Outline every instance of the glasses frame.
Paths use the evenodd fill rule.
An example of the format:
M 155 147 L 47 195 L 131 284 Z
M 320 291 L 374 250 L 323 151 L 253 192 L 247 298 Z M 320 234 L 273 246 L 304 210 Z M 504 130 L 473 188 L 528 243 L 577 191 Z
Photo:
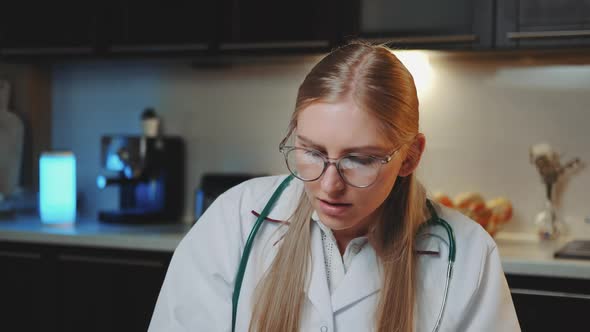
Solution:
M 400 147 L 383 157 L 368 154 L 356 153 L 350 153 L 338 158 L 330 158 L 324 153 L 316 149 L 292 146 L 281 144 L 279 146 L 279 150 L 284 156 L 287 167 L 292 175 L 305 182 L 309 182 L 316 181 L 324 175 L 329 165 L 334 165 L 341 179 L 348 185 L 357 188 L 366 188 L 372 185 L 376 182 L 382 168 L 382 166 L 390 162 L 401 148 Z M 340 168 L 340 162 L 344 159 L 350 157 L 364 157 L 373 158 L 381 163 L 374 180 L 369 185 L 359 186 L 352 184 L 344 177 Z M 289 167 L 288 154 L 294 150 L 302 150 L 316 152 L 321 156 L 324 162 L 324 166 L 320 175 L 313 179 L 304 179 L 297 175 L 297 173 Z

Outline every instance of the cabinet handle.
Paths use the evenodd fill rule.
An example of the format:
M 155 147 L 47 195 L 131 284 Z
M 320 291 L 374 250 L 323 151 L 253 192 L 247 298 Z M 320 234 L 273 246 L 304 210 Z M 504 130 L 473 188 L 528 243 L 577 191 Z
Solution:
M 524 32 L 507 32 L 507 39 L 514 39 L 518 40 L 523 39 L 535 39 L 556 38 L 579 37 L 586 37 L 590 36 L 590 30 L 564 30 L 560 31 L 546 31 Z
M 514 289 L 510 289 L 511 293 L 514 294 L 531 295 L 544 296 L 555 297 L 568 298 L 581 299 L 590 300 L 590 295 L 588 294 L 569 293 L 565 292 L 560 292 L 540 290 L 522 289 L 516 288 L 512 288 Z
M 467 34 L 463 35 L 452 35 L 430 36 L 405 37 L 387 38 L 370 38 L 362 39 L 372 43 L 387 44 L 430 44 L 439 43 L 444 44 L 465 43 L 469 43 L 477 41 L 478 36 L 474 34 Z
M 0 257 L 20 258 L 29 259 L 41 259 L 41 255 L 37 253 L 18 252 L 6 251 L 0 251 Z
M 162 262 L 150 260 L 142 259 L 134 259 L 114 258 L 96 257 L 92 256 L 78 255 L 62 254 L 57 257 L 62 261 L 91 263 L 106 264 L 129 265 L 146 267 L 150 267 L 161 268 L 165 266 Z
M 278 49 L 301 48 L 322 48 L 329 47 L 330 43 L 328 40 L 318 40 L 316 41 L 296 41 L 274 42 L 263 42 L 241 43 L 224 43 L 220 44 L 220 50 L 244 50 L 267 49 Z
M 1 54 L 4 55 L 57 55 L 61 54 L 74 55 L 79 55 L 90 54 L 93 52 L 93 48 L 87 47 L 49 47 L 47 48 L 5 48 L 1 50 Z
M 169 45 L 116 45 L 109 48 L 110 51 L 115 53 L 136 52 L 169 52 L 178 51 L 176 52 L 185 51 L 203 51 L 208 49 L 208 45 L 203 43 L 197 43 L 195 44 Z

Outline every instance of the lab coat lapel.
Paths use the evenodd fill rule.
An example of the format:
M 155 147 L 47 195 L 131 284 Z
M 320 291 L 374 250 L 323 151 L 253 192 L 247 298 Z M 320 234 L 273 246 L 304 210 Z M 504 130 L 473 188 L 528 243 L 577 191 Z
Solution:
M 366 244 L 353 260 L 343 279 L 336 289 L 332 297 L 332 306 L 335 313 L 349 305 L 361 300 L 371 295 L 380 289 L 382 280 L 381 271 L 375 252 L 371 245 Z
M 312 220 L 311 231 L 311 250 L 312 254 L 311 261 L 311 276 L 307 295 L 309 299 L 319 312 L 322 317 L 327 320 L 332 321 L 333 316 L 332 305 L 330 301 L 330 294 L 328 286 L 327 279 L 324 257 L 323 247 L 320 228 Z

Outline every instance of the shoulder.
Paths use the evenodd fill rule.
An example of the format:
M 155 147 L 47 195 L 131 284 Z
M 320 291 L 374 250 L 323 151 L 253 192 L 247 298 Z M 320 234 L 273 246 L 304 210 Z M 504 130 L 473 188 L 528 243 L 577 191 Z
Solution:
M 453 209 L 437 206 L 441 218 L 448 222 L 451 226 L 455 235 L 455 239 L 456 257 L 454 265 L 455 274 L 463 276 L 463 287 L 465 291 L 470 289 L 474 291 L 479 288 L 483 280 L 487 274 L 491 273 L 499 275 L 503 275 L 501 263 L 496 243 L 493 238 L 489 235 L 481 225 L 457 211 Z M 490 262 L 494 262 L 494 271 L 489 271 Z
M 473 220 L 456 210 L 439 205 L 436 206 L 440 218 L 444 219 L 452 228 L 456 239 L 458 250 L 479 250 L 486 254 L 492 251 L 496 248 L 496 243 L 483 227 Z
M 256 219 L 251 211 L 257 211 L 258 207 L 266 202 L 272 193 L 287 176 L 269 176 L 251 179 L 233 187 L 218 196 L 191 228 L 178 245 L 176 252 L 186 251 L 195 253 L 208 251 L 203 248 L 217 248 L 217 251 L 226 251 L 241 248 L 250 230 L 251 226 Z
M 493 259 L 499 259 L 496 244 L 492 237 L 476 222 L 457 211 L 435 203 L 435 208 L 440 218 L 447 222 L 450 226 L 454 235 L 455 253 L 454 271 L 466 279 L 464 286 L 470 286 L 474 288 L 478 287 L 488 260 Z M 423 246 L 440 250 L 444 257 L 448 256 L 449 240 L 449 236 L 443 227 L 429 227 L 426 233 L 433 236 L 426 237 L 423 242 Z M 446 243 L 441 248 L 441 243 Z
M 248 180 L 229 189 L 216 198 L 191 229 L 190 233 L 219 231 L 222 232 L 237 232 L 247 235 L 251 225 L 256 219 L 253 213 L 260 213 L 266 205 L 274 193 L 280 185 L 288 176 L 286 175 L 278 175 L 255 178 Z M 297 181 L 291 181 L 280 196 L 268 217 L 280 220 L 286 220 L 294 209 L 297 201 L 295 198 L 302 190 L 302 185 Z
M 246 195 L 254 199 L 263 196 L 267 196 L 268 192 L 276 190 L 280 184 L 288 175 L 275 175 L 273 176 L 269 176 L 254 178 L 243 182 L 229 189 L 218 198 L 227 200 L 228 199 L 239 197 Z

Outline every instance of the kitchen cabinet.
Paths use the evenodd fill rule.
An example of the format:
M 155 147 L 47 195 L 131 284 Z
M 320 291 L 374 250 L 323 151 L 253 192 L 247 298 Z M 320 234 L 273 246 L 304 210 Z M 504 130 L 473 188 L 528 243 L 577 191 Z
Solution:
M 69 0 L 43 1 L 22 0 L 4 3 L 0 14 L 0 56 L 4 58 L 16 57 L 77 56 L 108 57 L 120 55 L 217 55 L 221 54 L 326 52 L 342 43 L 359 38 L 401 49 L 439 49 L 480 50 L 590 46 L 590 0 L 425 0 L 403 1 L 379 0 L 306 0 L 296 1 L 248 0 L 195 1 L 185 0 L 121 0 L 95 1 L 85 2 Z
M 0 299 L 0 307 L 4 315 L 3 328 L 7 326 L 9 331 L 146 331 L 171 257 L 171 253 L 131 250 L 73 247 L 0 242 L 0 262 L 3 271 L 0 275 L 0 289 L 3 295 Z
M 19 0 L 21 1 L 3 1 L 0 13 L 0 56 L 34 56 L 67 55 L 88 55 L 93 53 L 96 39 L 98 14 L 97 2 L 93 1 L 87 2 L 67 0 L 45 1 Z
M 108 250 L 71 249 L 62 251 L 57 255 L 56 260 L 58 274 L 57 287 L 61 297 L 61 304 L 58 316 L 62 318 L 59 331 L 146 331 L 163 281 L 169 260 L 168 255 L 164 254 L 128 253 Z
M 125 0 L 123 1 L 110 1 L 105 10 L 104 18 L 101 22 L 102 42 L 107 53 L 114 54 L 140 53 L 145 54 L 172 53 L 189 53 L 193 54 L 208 51 L 210 42 L 214 37 L 214 29 L 216 14 L 215 2 L 207 1 L 173 0 L 169 1 L 159 0 Z
M 559 278 L 517 275 L 506 275 L 522 331 L 578 331 L 587 329 L 588 321 L 587 314 L 590 307 L 590 279 Z
M 48 306 L 44 300 L 55 297 L 51 287 L 54 277 L 45 257 L 39 249 L 0 243 L 0 312 L 2 316 L 2 330 L 9 331 L 43 331 L 47 323 L 52 321 L 52 306 Z
M 394 48 L 475 49 L 484 49 L 492 47 L 493 25 L 493 1 L 485 0 L 452 0 L 448 1 L 430 0 L 400 1 L 378 0 L 357 0 L 356 7 L 353 11 L 358 13 L 354 22 L 355 36 L 381 43 L 386 43 Z
M 499 48 L 524 48 L 590 46 L 590 0 L 497 0 L 497 24 L 496 43 Z
M 328 50 L 335 40 L 341 27 L 339 19 L 343 6 L 337 0 L 324 0 L 320 1 L 312 0 L 288 1 L 260 0 L 224 0 L 218 2 L 221 17 L 217 26 L 218 32 L 219 50 L 224 52 L 241 51 L 258 51 L 262 50 L 279 52 L 287 50 Z

